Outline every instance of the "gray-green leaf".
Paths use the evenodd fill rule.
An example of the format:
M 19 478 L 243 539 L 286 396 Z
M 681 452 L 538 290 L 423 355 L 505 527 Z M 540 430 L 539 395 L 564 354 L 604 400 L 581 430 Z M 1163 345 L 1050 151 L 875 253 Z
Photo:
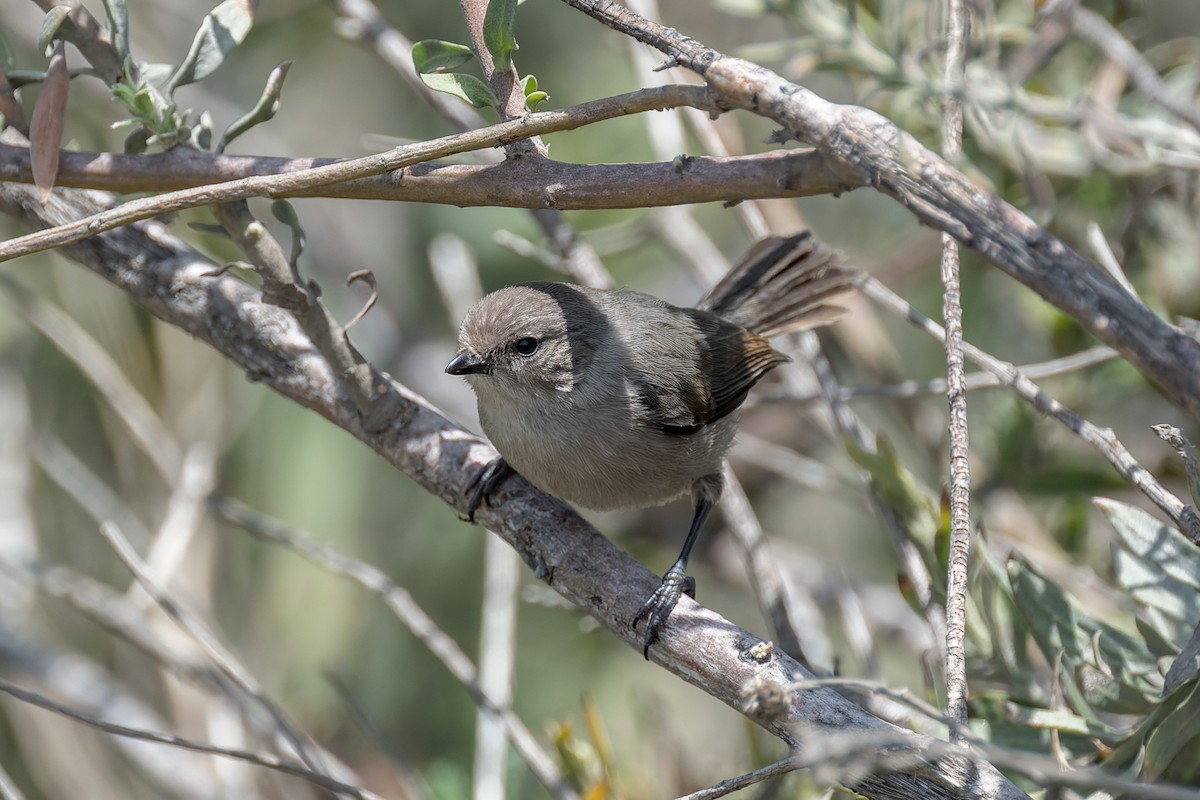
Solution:
M 38 40 L 38 51 L 47 55 L 52 41 L 56 39 L 59 30 L 66 21 L 72 7 L 62 5 L 53 6 L 45 15 Z
M 505 71 L 510 68 L 512 53 L 518 49 L 514 31 L 517 0 L 489 0 L 483 23 L 483 39 L 498 71 Z
M 290 259 L 290 264 L 295 267 L 306 243 L 306 236 L 298 215 L 294 207 L 288 200 L 278 199 L 271 203 L 271 210 L 276 219 L 289 226 L 293 235 Z
M 221 153 L 233 139 L 255 126 L 272 118 L 278 111 L 284 81 L 293 61 L 289 60 L 278 64 L 270 74 L 260 98 L 252 110 L 234 122 L 225 130 L 215 152 Z
M 179 87 L 205 78 L 219 67 L 230 52 L 245 39 L 253 24 L 257 0 L 226 0 L 205 16 L 195 36 L 187 57 L 165 87 L 170 94 Z
M 459 73 L 435 73 L 433 74 L 422 74 L 421 78 L 431 89 L 458 97 L 478 108 L 493 107 L 498 104 L 496 97 L 488 87 L 479 79 L 467 74 Z
M 418 73 L 426 74 L 448 72 L 470 61 L 475 56 L 469 47 L 457 43 L 434 39 L 427 39 L 415 43 L 412 48 L 412 55 L 414 66 Z
M 123 65 L 130 55 L 129 42 L 128 19 L 126 0 L 102 0 L 109 23 L 110 40 Z

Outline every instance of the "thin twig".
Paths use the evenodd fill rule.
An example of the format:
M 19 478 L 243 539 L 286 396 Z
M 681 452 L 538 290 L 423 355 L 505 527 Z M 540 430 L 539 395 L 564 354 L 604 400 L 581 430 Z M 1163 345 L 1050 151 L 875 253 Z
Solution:
M 959 252 L 957 243 L 951 235 L 943 232 L 941 268 L 947 375 L 949 458 L 950 547 L 946 595 L 946 631 L 944 663 L 948 713 L 961 724 L 951 731 L 951 741 L 962 743 L 960 731 L 967 723 L 967 686 L 965 645 L 968 568 L 971 545 L 969 438 L 962 344 L 963 332 Z M 946 90 L 942 105 L 943 116 L 941 133 L 943 154 L 949 164 L 958 164 L 962 143 L 963 111 L 957 94 L 965 84 L 965 54 L 970 35 L 970 16 L 963 0 L 947 0 L 947 25 L 944 75 Z
M 204 498 L 211 492 L 216 479 L 216 460 L 212 447 L 206 443 L 196 443 L 184 455 L 182 466 L 174 483 L 164 516 L 149 545 L 146 560 L 147 570 L 159 584 L 166 584 L 182 563 L 204 514 Z M 130 586 L 129 597 L 146 598 L 144 594 L 135 591 L 136 583 Z
M 746 571 L 760 608 L 770 622 L 777 645 L 799 662 L 812 669 L 799 632 L 808 629 L 814 624 L 820 625 L 820 619 L 806 615 L 792 602 L 791 589 L 783 574 L 777 559 L 773 558 L 761 525 L 740 483 L 727 463 L 724 471 L 725 486 L 720 503 L 720 508 L 746 559 Z M 828 638 L 823 631 L 814 631 L 817 638 Z M 815 603 L 809 602 L 807 607 L 815 607 Z
M 1100 428 L 1072 411 L 1048 395 L 1016 367 L 964 342 L 963 349 L 966 358 L 996 376 L 1041 413 L 1052 416 L 1099 451 L 1113 466 L 1120 475 L 1143 492 L 1147 498 L 1162 510 L 1189 539 L 1200 546 L 1200 516 L 1159 483 L 1150 472 L 1141 466 L 1110 429 Z M 869 276 L 863 276 L 857 285 L 864 294 L 884 307 L 890 309 L 939 341 L 943 340 L 945 333 L 941 326 L 926 317 L 885 286 Z
M 113 523 L 101 523 L 100 532 L 122 562 L 161 609 L 185 632 L 196 642 L 212 663 L 242 691 L 272 717 L 276 723 L 278 732 L 289 744 L 310 769 L 327 774 L 322 757 L 311 747 L 306 738 L 290 722 L 254 679 L 187 608 L 160 588 L 145 564 L 119 529 Z
M 1124 68 L 1139 90 L 1151 101 L 1194 128 L 1200 132 L 1200 112 L 1192 100 L 1176 96 L 1162 80 L 1155 69 L 1124 36 L 1099 14 L 1078 4 L 1075 0 L 1066 0 L 1074 31 L 1082 37 L 1090 41 L 1110 59 L 1118 63 Z
M 69 360 L 75 364 L 130 432 L 134 441 L 167 482 L 174 482 L 183 459 L 182 450 L 157 413 L 127 377 L 109 352 L 74 319 L 60 308 L 42 299 L 8 275 L 0 274 L 0 286 L 10 297 L 18 312 L 43 336 Z
M 764 781 L 780 777 L 798 769 L 802 765 L 793 757 L 789 757 L 742 775 L 727 779 L 706 788 L 681 797 L 676 800 L 714 800 L 740 790 Z
M 510 741 L 534 774 L 556 798 L 573 798 L 574 794 L 565 784 L 554 762 L 520 720 L 510 709 L 494 701 L 480 686 L 476 668 L 454 640 L 438 627 L 404 588 L 396 584 L 377 568 L 313 541 L 299 531 L 258 513 L 229 497 L 213 500 L 213 508 L 217 514 L 257 537 L 283 546 L 332 573 L 348 577 L 379 597 L 408 630 L 429 650 L 472 696 L 479 708 L 501 722 Z
M 880 493 L 872 488 L 870 492 L 872 503 L 885 522 L 903 570 L 936 642 L 945 641 L 944 610 L 935 602 L 932 576 L 909 532 L 901 523 L 894 511 Z M 837 430 L 850 446 L 867 453 L 877 453 L 877 439 L 838 396 L 839 386 L 828 358 L 825 354 L 816 335 L 810 332 L 799 336 L 801 352 L 812 366 L 824 397 L 832 413 Z
M 378 796 L 360 787 L 348 784 L 294 762 L 284 760 L 272 754 L 223 747 L 167 734 L 129 727 L 99 719 L 80 711 L 55 702 L 41 695 L 0 679 L 0 691 L 21 701 L 61 715 L 111 734 L 127 738 L 166 745 L 196 752 L 239 760 L 301 778 L 329 791 L 367 800 L 380 800 Z
M 25 800 L 25 796 L 19 789 L 11 777 L 0 763 L 0 797 L 4 800 Z

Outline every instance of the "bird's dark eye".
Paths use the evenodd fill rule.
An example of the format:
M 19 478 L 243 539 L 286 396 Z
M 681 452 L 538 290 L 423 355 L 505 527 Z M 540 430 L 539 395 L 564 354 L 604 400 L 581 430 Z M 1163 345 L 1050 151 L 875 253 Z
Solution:
M 527 357 L 533 355 L 537 350 L 539 346 L 539 342 L 536 338 L 530 337 L 524 337 L 515 341 L 514 348 L 518 354 Z

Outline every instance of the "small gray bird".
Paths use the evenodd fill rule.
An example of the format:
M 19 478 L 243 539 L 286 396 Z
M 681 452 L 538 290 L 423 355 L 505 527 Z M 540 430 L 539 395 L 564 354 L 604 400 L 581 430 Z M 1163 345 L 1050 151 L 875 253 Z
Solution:
M 808 232 L 762 240 L 693 308 L 680 308 L 638 291 L 596 289 L 552 282 L 534 282 L 505 287 L 482 298 L 466 315 L 459 332 L 459 350 L 446 367 L 447 373 L 464 376 L 476 394 L 481 427 L 502 456 L 479 475 L 470 505 L 471 516 L 492 489 L 512 468 L 547 493 L 587 508 L 601 510 L 658 505 L 690 492 L 695 502 L 694 517 L 680 555 L 631 622 L 634 627 L 645 618 L 644 656 L 683 592 L 694 593 L 694 581 L 685 575 L 686 563 L 703 522 L 722 491 L 722 463 L 735 435 L 736 414 L 751 387 L 770 369 L 790 359 L 770 346 L 766 337 L 813 328 L 834 321 L 844 310 L 828 302 L 848 289 L 854 274 Z

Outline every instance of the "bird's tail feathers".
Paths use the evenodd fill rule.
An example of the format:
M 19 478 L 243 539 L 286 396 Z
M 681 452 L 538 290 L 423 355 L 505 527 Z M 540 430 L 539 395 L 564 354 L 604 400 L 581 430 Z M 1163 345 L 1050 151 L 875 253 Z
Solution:
M 756 243 L 736 266 L 705 295 L 698 306 L 765 337 L 807 330 L 832 323 L 845 314 L 845 309 L 832 302 L 847 294 L 853 286 L 857 271 L 842 264 L 840 256 L 831 248 L 819 241 L 808 230 L 785 237 L 768 237 Z

